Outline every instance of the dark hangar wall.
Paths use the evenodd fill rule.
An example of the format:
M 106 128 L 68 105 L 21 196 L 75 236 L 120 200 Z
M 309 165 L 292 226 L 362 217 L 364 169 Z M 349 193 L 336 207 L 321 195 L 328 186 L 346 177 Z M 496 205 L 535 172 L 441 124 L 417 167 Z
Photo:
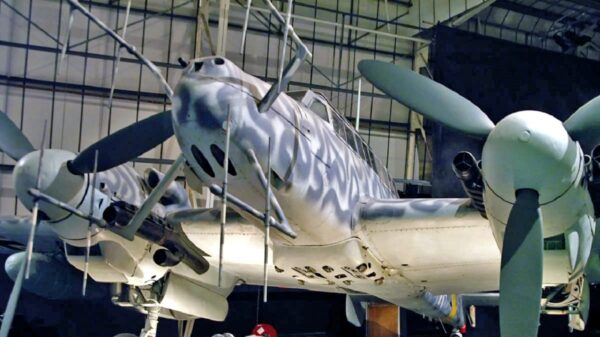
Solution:
M 439 26 L 436 31 L 435 42 L 431 57 L 433 68 L 434 79 L 469 99 L 478 106 L 496 123 L 505 116 L 513 112 L 530 109 L 543 111 L 551 114 L 563 121 L 587 101 L 600 94 L 600 62 L 588 60 L 554 52 L 547 51 L 446 27 Z M 476 140 L 432 122 L 433 151 L 432 184 L 434 197 L 459 197 L 464 195 L 459 182 L 452 173 L 451 162 L 457 152 L 465 150 L 470 151 L 479 159 L 483 142 Z

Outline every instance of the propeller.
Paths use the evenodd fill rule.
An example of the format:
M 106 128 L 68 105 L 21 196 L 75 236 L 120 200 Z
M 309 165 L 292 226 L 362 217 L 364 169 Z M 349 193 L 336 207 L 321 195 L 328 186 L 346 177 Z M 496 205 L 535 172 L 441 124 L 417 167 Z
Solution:
M 376 87 L 401 103 L 431 119 L 451 128 L 479 138 L 485 138 L 494 127 L 494 123 L 488 118 L 486 114 L 470 101 L 444 86 L 434 81 L 405 68 L 386 62 L 371 60 L 362 60 L 358 66 L 360 73 Z
M 516 191 L 516 201 L 510 213 L 504 237 L 501 261 L 500 286 L 500 328 L 502 337 L 536 336 L 537 332 L 541 305 L 543 265 L 543 242 L 542 219 L 539 203 L 539 196 L 536 190 L 529 189 L 524 189 Z
M 70 171 L 76 174 L 84 174 L 94 172 L 94 167 L 95 153 L 105 154 L 99 158 L 97 169 L 98 172 L 104 171 L 122 164 L 150 150 L 163 142 L 174 134 L 172 123 L 171 111 L 167 110 L 153 115 L 147 118 L 122 129 L 102 139 L 85 149 L 74 159 L 69 164 Z
M 16 161 L 25 155 L 35 150 L 33 146 L 18 127 L 11 120 L 6 113 L 0 112 L 0 150 Z
M 501 336 L 506 337 L 536 336 L 541 308 L 543 265 L 543 226 L 539 201 L 539 193 L 532 189 L 520 189 L 515 192 L 516 200 L 509 215 L 503 241 L 500 280 L 500 318 Z M 496 127 L 493 122 L 473 103 L 446 87 L 412 71 L 389 63 L 368 60 L 360 62 L 358 66 L 361 73 L 376 87 L 401 103 L 446 126 L 473 136 L 484 138 Z M 574 138 L 588 136 L 593 125 L 600 125 L 600 117 L 592 113 L 600 107 L 600 99 L 596 98 L 580 108 L 564 125 Z
M 160 144 L 173 135 L 171 111 L 167 110 L 156 114 L 122 129 L 102 139 L 88 147 L 69 163 L 69 168 L 72 173 L 80 175 L 94 172 L 95 152 L 110 154 L 102 157 L 98 163 L 97 172 L 104 171 L 124 163 L 150 150 Z M 0 150 L 13 159 L 18 160 L 25 155 L 36 150 L 22 132 L 5 113 L 0 112 Z
M 568 133 L 573 139 L 578 141 L 587 147 L 591 148 L 600 142 L 600 134 L 596 131 L 600 129 L 600 96 L 597 96 L 576 110 L 563 124 Z

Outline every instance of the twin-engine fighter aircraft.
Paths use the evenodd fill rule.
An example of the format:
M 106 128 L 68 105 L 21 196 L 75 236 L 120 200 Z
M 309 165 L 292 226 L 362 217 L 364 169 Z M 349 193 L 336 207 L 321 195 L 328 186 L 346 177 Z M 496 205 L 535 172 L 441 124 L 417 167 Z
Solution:
M 546 234 L 562 233 L 572 225 L 579 243 L 569 239 L 572 264 L 552 264 L 554 279 L 541 280 L 541 219 L 536 205 L 547 203 L 545 189 L 553 191 L 556 179 L 570 187 L 565 189 L 580 220 L 594 211 L 586 189 L 584 157 L 570 138 L 550 149 L 564 150 L 574 164 L 573 183 L 562 176 L 536 180 L 537 186 L 517 185 L 516 206 L 510 209 L 511 198 L 503 195 L 494 199 L 486 193 L 484 209 L 480 199 L 399 199 L 393 181 L 369 147 L 324 97 L 311 91 L 288 94 L 281 92 L 309 52 L 280 13 L 274 10 L 296 44 L 295 57 L 272 86 L 248 74 L 223 57 L 210 57 L 188 61 L 175 91 L 170 88 L 156 67 L 75 0 L 69 0 L 70 5 L 105 30 L 124 48 L 145 63 L 161 81 L 173 107 L 112 134 L 78 154 L 56 149 L 36 150 L 4 113 L 0 125 L 0 149 L 18 162 L 13 173 L 18 198 L 34 215 L 26 255 L 16 278 L 16 295 L 31 265 L 37 220 L 53 229 L 64 243 L 64 253 L 71 265 L 84 272 L 84 293 L 87 274 L 97 282 L 116 284 L 112 298 L 116 304 L 133 307 L 148 315 L 140 336 L 155 336 L 158 316 L 181 320 L 200 318 L 225 320 L 228 309 L 227 297 L 237 284 L 267 285 L 347 294 L 347 317 L 357 325 L 364 316 L 361 301 L 386 301 L 454 326 L 453 336 L 466 323 L 461 294 L 496 290 L 502 274 L 502 292 L 510 293 L 505 284 L 537 300 L 522 300 L 513 295 L 500 296 L 503 310 L 512 306 L 505 300 L 515 301 L 533 321 L 526 324 L 507 325 L 504 318 L 502 336 L 536 336 L 531 327 L 537 320 L 542 283 L 558 285 L 555 295 L 544 302 L 545 308 L 569 308 L 574 320 L 585 320 L 586 310 L 581 295 L 587 285 L 583 272 L 590 250 L 593 226 L 582 220 L 552 227 Z M 153 170 L 142 176 L 124 164 L 174 135 L 183 152 L 165 175 Z M 222 208 L 190 209 L 185 190 L 173 180 L 181 166 L 192 189 L 208 188 L 223 199 Z M 479 171 L 473 159 L 465 154 L 454 166 L 475 193 Z M 506 271 L 507 266 L 536 258 L 533 270 L 526 273 L 532 280 L 518 277 L 519 271 Z M 526 149 L 528 154 L 550 160 L 554 154 L 541 146 Z M 510 252 L 500 273 L 500 252 L 496 243 L 505 241 L 504 252 Z M 536 231 L 530 236 L 510 231 L 531 224 Z M 545 128 L 541 125 L 522 142 L 537 144 L 536 132 Z M 505 171 L 520 174 L 508 160 L 504 162 Z M 6 312 L 14 311 L 16 302 L 12 296 Z M 436 86 L 417 78 L 416 84 L 426 83 L 424 91 Z M 511 148 L 507 140 L 493 154 Z M 404 74 L 397 80 L 411 82 L 414 78 Z M 489 122 L 478 134 L 491 131 Z M 502 224 L 509 222 L 507 238 Z M 535 242 L 518 245 L 524 238 Z M 11 321 L 3 320 L 3 332 Z M 565 168 L 560 161 L 557 175 Z M 535 247 L 524 252 L 518 247 Z
M 263 285 L 265 227 L 262 218 L 265 200 L 272 200 L 274 215 L 270 220 L 276 230 L 268 242 L 268 285 L 348 294 L 349 308 L 360 310 L 353 317 L 361 317 L 360 304 L 351 302 L 369 295 L 373 300 L 394 303 L 457 327 L 464 325 L 464 316 L 458 293 L 495 290 L 498 282 L 499 254 L 488 223 L 467 199 L 398 199 L 395 188 L 384 167 L 350 125 L 332 108 L 324 97 L 308 90 L 299 102 L 282 93 L 268 111 L 260 114 L 254 102 L 266 93 L 269 85 L 245 73 L 227 59 L 212 57 L 191 61 L 175 91 L 173 121 L 170 112 L 151 117 L 110 136 L 77 155 L 54 149 L 35 150 L 29 145 L 24 153 L 11 153 L 18 162 L 13 172 L 18 198 L 27 207 L 32 210 L 38 197 L 40 215 L 65 243 L 65 255 L 71 264 L 82 271 L 86 270 L 84 251 L 75 247 L 87 247 L 87 232 L 92 232 L 88 272 L 94 281 L 128 285 L 115 295 L 117 304 L 134 306 L 141 311 L 176 319 L 204 318 L 224 320 L 228 309 L 226 298 L 237 283 Z M 144 178 L 127 166 L 110 167 L 115 157 L 101 155 L 107 144 L 125 143 L 146 133 L 145 125 L 156 131 L 157 122 L 172 123 L 185 157 L 184 172 L 192 187 L 210 186 L 219 194 L 225 172 L 229 172 L 227 194 L 233 212 L 228 212 L 224 229 L 222 270 L 219 274 L 221 209 L 190 209 L 182 187 L 174 181 L 130 240 L 121 232 L 131 226 L 131 220 L 165 178 L 151 170 Z M 223 167 L 226 118 L 231 120 L 228 171 Z M 98 149 L 97 174 L 85 168 L 85 157 Z M 18 133 L 18 128 L 6 117 L 1 130 Z M 272 143 L 270 171 L 265 170 L 268 160 L 269 137 Z M 88 224 L 92 195 L 95 200 Z M 5 139 L 0 146 L 8 154 L 6 143 Z M 267 198 L 267 190 L 273 190 L 271 199 Z
M 598 282 L 597 278 L 585 276 L 597 276 L 597 243 L 592 251 L 597 216 L 600 208 L 598 201 L 598 182 L 600 171 L 600 152 L 598 128 L 600 124 L 600 95 L 578 109 L 563 123 L 547 113 L 527 110 L 510 114 L 495 125 L 477 106 L 449 89 L 425 77 L 391 64 L 377 61 L 361 61 L 358 66 L 361 73 L 378 88 L 403 104 L 444 125 L 484 140 L 481 163 L 477 163 L 469 153 L 459 153 L 454 162 L 456 171 L 463 180 L 463 186 L 485 213 L 491 224 L 496 241 L 502 252 L 500 279 L 500 327 L 502 337 L 537 336 L 540 311 L 561 308 L 568 314 L 581 313 L 569 324 L 574 328 L 582 329 L 587 318 L 589 291 L 588 282 Z M 568 273 L 564 273 L 567 298 L 557 301 L 554 291 L 540 301 L 545 274 L 554 271 L 544 267 L 544 238 L 564 235 L 568 253 Z M 591 155 L 585 155 L 579 143 L 593 149 Z M 571 304 L 564 305 L 577 298 L 575 313 Z

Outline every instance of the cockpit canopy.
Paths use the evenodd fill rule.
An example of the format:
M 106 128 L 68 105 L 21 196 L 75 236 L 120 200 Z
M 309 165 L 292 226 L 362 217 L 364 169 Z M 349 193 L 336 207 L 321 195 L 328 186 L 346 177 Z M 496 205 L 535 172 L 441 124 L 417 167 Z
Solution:
M 364 141 L 355 129 L 351 125 L 348 120 L 344 117 L 334 108 L 326 97 L 320 93 L 309 90 L 297 91 L 287 92 L 287 95 L 294 99 L 306 107 L 330 125 L 338 136 L 361 158 L 376 172 L 388 188 L 396 193 L 395 185 L 383 163 L 374 155 L 370 147 Z

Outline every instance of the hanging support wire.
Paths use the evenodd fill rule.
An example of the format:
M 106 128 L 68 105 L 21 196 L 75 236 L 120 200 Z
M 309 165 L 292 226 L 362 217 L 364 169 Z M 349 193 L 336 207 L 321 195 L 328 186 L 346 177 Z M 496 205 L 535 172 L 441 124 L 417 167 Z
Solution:
M 252 1 L 253 0 L 247 0 L 247 3 L 245 17 L 243 26 L 242 37 L 240 52 L 240 54 L 243 54 L 245 47 L 247 32 L 249 20 L 250 12 Z
M 27 244 L 26 254 L 25 275 L 25 279 L 29 279 L 29 276 L 35 236 L 37 230 L 37 226 L 39 221 L 39 199 L 34 197 L 34 205 L 32 210 L 32 214 L 31 227 Z M 40 148 L 40 153 L 37 171 L 36 183 L 35 188 L 39 189 L 41 182 L 42 165 L 44 154 L 44 147 L 46 135 L 47 125 L 47 120 L 45 120 L 44 125 L 41 145 Z
M 222 165 L 224 169 L 224 175 L 222 189 L 223 193 L 221 214 L 220 233 L 219 255 L 218 278 L 218 287 L 221 287 L 222 278 L 222 274 L 223 254 L 226 219 L 227 203 L 227 190 L 228 178 L 229 160 L 230 138 L 230 127 L 231 123 L 230 106 L 228 106 L 227 118 L 225 130 L 226 131 L 225 146 L 225 151 Z
M 84 261 L 84 271 L 82 289 L 82 296 L 86 297 L 86 292 L 88 276 L 89 272 L 89 262 L 91 246 L 91 237 L 93 224 L 94 223 L 90 220 L 88 222 L 88 228 L 86 236 L 86 249 Z M 98 156 L 98 150 L 96 150 L 94 156 L 93 176 L 92 181 L 91 190 L 90 207 L 89 216 L 91 220 L 94 214 L 95 196 L 95 192 L 97 178 Z
M 278 90 L 281 91 L 281 86 L 284 67 L 284 63 L 287 43 L 288 33 L 291 26 L 290 22 L 293 0 L 288 0 L 286 17 L 285 20 L 285 25 L 282 42 L 283 40 L 281 55 L 279 64 L 278 81 Z
M 361 92 L 362 80 L 360 79 L 359 78 L 358 87 L 357 106 L 355 128 L 358 133 L 359 130 L 360 116 L 361 96 Z
M 168 96 L 171 101 L 173 97 L 173 91 L 172 89 L 156 65 L 139 52 L 137 51 L 136 47 L 126 41 L 125 40 L 96 17 L 84 7 L 76 0 L 68 0 L 71 6 L 72 10 L 75 9 L 79 11 L 119 43 L 121 47 L 125 48 L 127 51 L 138 59 L 146 66 L 147 66 L 152 73 L 160 82 L 167 96 Z
M 270 222 L 269 222 L 271 210 L 271 145 L 271 138 L 269 137 L 268 143 L 267 166 L 267 181 L 266 194 L 265 207 L 264 220 L 263 222 L 265 227 L 264 246 L 264 250 L 263 281 L 263 302 L 267 304 L 268 277 L 268 264 L 270 233 Z
M 62 69 L 63 62 L 66 55 L 67 50 L 69 46 L 70 37 L 74 20 L 74 10 L 73 6 L 70 6 L 69 11 L 69 15 L 67 31 L 65 38 L 65 40 L 62 44 L 62 47 L 60 59 L 57 72 L 60 74 Z
M 388 33 L 391 33 L 390 24 L 390 18 L 389 11 L 388 0 L 384 0 L 384 6 L 386 18 L 386 26 Z
M 123 46 L 119 46 L 116 57 L 116 60 L 113 67 L 112 77 L 110 90 L 109 97 L 109 109 L 112 108 L 113 97 L 116 84 L 116 80 L 118 73 L 119 66 L 121 58 Z M 131 0 L 129 0 L 127 3 L 126 11 L 123 28 L 122 37 L 124 40 L 126 37 L 126 35 L 130 13 L 131 4 Z
M 276 83 L 273 84 L 265 95 L 258 104 L 258 108 L 259 112 L 264 113 L 269 110 L 281 92 L 287 85 L 295 73 L 299 68 L 306 58 L 312 58 L 312 55 L 309 50 L 304 44 L 294 30 L 292 26 L 288 24 L 291 16 L 291 12 L 287 20 L 283 17 L 270 0 L 264 0 L 271 12 L 281 23 L 286 24 L 285 30 L 297 46 L 294 58 L 290 61 L 282 72 Z

